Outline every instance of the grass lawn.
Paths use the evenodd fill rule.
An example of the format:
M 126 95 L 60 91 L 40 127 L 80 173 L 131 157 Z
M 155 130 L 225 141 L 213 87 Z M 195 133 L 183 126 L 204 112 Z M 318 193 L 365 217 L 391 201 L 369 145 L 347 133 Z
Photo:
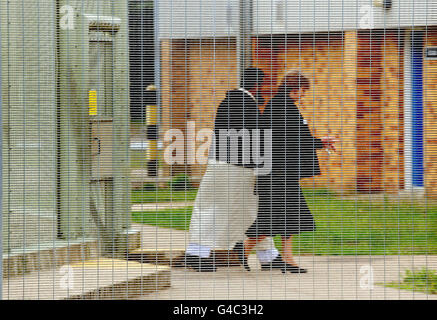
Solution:
M 174 209 L 154 211 L 144 212 L 132 212 L 132 221 L 136 223 L 142 223 L 151 225 L 155 225 L 161 227 L 172 228 L 180 230 L 188 230 L 190 222 L 192 207 L 186 207 L 184 208 Z
M 131 197 L 132 203 L 145 203 L 168 202 L 191 201 L 194 201 L 197 193 L 197 189 L 192 189 L 184 191 L 174 191 L 168 188 L 166 189 L 161 189 L 149 191 L 150 190 L 133 190 L 131 193 Z
M 329 193 L 317 191 L 313 192 L 305 191 L 307 201 L 315 218 L 317 230 L 313 232 L 307 232 L 295 237 L 294 246 L 295 252 L 299 254 L 332 255 L 348 255 L 437 254 L 437 205 L 415 203 L 391 201 L 374 202 L 350 199 L 341 199 Z M 188 230 L 192 207 L 187 208 L 147 212 L 136 212 L 132 214 L 134 222 L 143 223 L 184 230 Z M 182 201 L 195 198 L 196 189 L 185 192 L 161 193 L 152 192 L 147 195 L 143 192 L 147 199 L 166 199 L 162 201 Z M 276 246 L 281 247 L 280 238 L 275 238 Z
M 403 281 L 399 283 L 395 282 L 385 284 L 385 286 L 400 289 L 404 289 L 409 290 L 431 294 L 437 294 L 437 275 L 436 271 L 423 268 L 422 270 L 418 270 L 410 271 L 412 270 L 407 270 L 402 280 Z

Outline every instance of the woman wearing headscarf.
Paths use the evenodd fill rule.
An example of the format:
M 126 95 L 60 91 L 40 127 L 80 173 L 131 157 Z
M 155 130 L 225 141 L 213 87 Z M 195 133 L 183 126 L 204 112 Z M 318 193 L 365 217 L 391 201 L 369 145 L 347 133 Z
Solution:
M 271 267 L 283 270 L 281 272 L 302 273 L 308 270 L 299 267 L 293 258 L 292 247 L 293 236 L 302 232 L 315 230 L 315 222 L 306 202 L 299 184 L 300 179 L 320 174 L 320 169 L 317 157 L 316 150 L 324 148 L 335 151 L 334 145 L 335 139 L 331 137 L 325 137 L 321 139 L 313 137 L 307 124 L 296 105 L 310 87 L 310 83 L 308 79 L 298 72 L 291 72 L 285 76 L 276 94 L 267 105 L 260 119 L 262 129 L 272 129 L 271 151 L 272 155 L 272 169 L 269 175 L 258 176 L 257 189 L 259 200 L 257 218 L 245 233 L 249 237 L 245 242 L 243 263 L 246 269 L 251 270 L 247 264 L 247 256 L 257 244 L 266 237 L 280 235 L 282 239 L 283 256 L 278 256 Z M 269 148 L 264 147 L 264 152 L 268 152 Z

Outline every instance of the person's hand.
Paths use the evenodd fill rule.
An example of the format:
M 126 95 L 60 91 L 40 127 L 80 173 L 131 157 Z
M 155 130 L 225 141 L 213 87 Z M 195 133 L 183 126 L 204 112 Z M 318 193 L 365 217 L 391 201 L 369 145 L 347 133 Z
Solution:
M 321 137 L 322 142 L 325 149 L 330 153 L 331 151 L 336 152 L 335 143 L 340 141 L 336 137 L 330 136 L 324 136 L 326 137 Z

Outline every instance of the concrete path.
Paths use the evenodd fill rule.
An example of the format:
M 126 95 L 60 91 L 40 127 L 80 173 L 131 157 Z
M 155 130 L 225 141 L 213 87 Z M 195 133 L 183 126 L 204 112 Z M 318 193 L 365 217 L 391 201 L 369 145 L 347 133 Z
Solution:
M 195 201 L 179 201 L 177 202 L 173 202 L 151 203 L 146 203 L 136 204 L 132 205 L 131 210 L 132 212 L 145 211 L 153 211 L 169 209 L 177 209 L 184 208 L 189 206 L 193 206 L 194 202 Z
M 188 243 L 188 233 L 184 231 L 180 230 L 173 229 L 167 228 L 163 228 L 142 224 L 133 223 L 130 228 L 141 232 L 141 245 L 139 249 L 156 250 L 183 251 L 185 251 L 186 246 Z
M 3 284 L 3 299 L 8 300 L 51 300 L 74 299 L 132 299 L 145 294 L 166 288 L 171 285 L 170 268 L 165 266 L 159 266 L 115 259 L 99 258 L 101 259 L 88 260 L 51 269 L 31 272 L 21 276 L 4 279 Z
M 437 256 L 298 256 L 298 263 L 310 271 L 306 274 L 282 274 L 279 270 L 271 271 L 261 271 L 255 255 L 251 255 L 249 261 L 253 271 L 249 272 L 244 271 L 242 267 L 219 268 L 217 272 L 211 273 L 201 273 L 181 268 L 172 268 L 171 287 L 161 291 L 142 296 L 141 299 L 186 299 L 190 300 L 207 299 L 324 299 L 388 299 L 392 300 L 405 299 L 437 299 L 437 295 L 428 295 L 421 293 L 384 287 L 383 283 L 398 281 L 406 269 L 420 269 L 424 267 L 437 270 Z M 188 241 L 186 232 L 178 230 L 135 224 L 134 228 L 142 231 L 142 249 L 147 251 L 151 249 L 170 252 L 174 255 L 183 253 Z
M 176 268 L 172 268 L 171 288 L 140 297 L 143 299 L 186 299 L 190 300 L 207 299 L 259 299 L 272 300 L 303 299 L 307 300 L 318 299 L 352 300 L 361 299 L 389 300 L 410 299 L 428 299 L 437 300 L 437 295 L 429 295 L 410 291 L 384 287 L 380 284 L 386 282 L 399 281 L 399 275 L 403 270 L 426 265 L 428 260 L 428 267 L 437 268 L 437 258 L 396 256 L 382 257 L 300 257 L 299 263 L 310 271 L 306 274 L 283 274 L 279 271 L 262 271 L 256 268 L 256 258 L 251 255 L 250 262 L 253 271 L 249 272 L 244 271 L 241 267 L 221 268 L 215 273 L 202 273 Z M 368 271 L 373 267 L 373 289 L 369 281 Z
M 261 271 L 255 255 L 251 255 L 248 261 L 253 271 L 247 272 L 241 267 L 223 267 L 212 273 L 200 273 L 190 270 L 110 259 L 102 259 L 72 264 L 68 268 L 62 267 L 50 270 L 30 273 L 20 277 L 13 277 L 4 281 L 4 299 L 70 299 L 74 298 L 85 299 L 127 299 L 159 300 L 178 299 L 188 300 L 211 299 L 263 299 L 267 300 L 306 299 L 385 299 L 389 300 L 410 299 L 430 299 L 437 300 L 437 296 L 385 287 L 381 284 L 400 280 L 405 270 L 427 268 L 437 270 L 437 256 L 297 256 L 298 263 L 310 271 L 306 274 L 282 274 L 279 270 L 271 271 Z M 140 253 L 147 252 L 154 253 L 158 252 L 171 258 L 183 254 L 188 242 L 188 232 L 139 224 L 133 224 L 132 228 L 142 232 Z M 74 278 L 67 276 L 70 272 Z

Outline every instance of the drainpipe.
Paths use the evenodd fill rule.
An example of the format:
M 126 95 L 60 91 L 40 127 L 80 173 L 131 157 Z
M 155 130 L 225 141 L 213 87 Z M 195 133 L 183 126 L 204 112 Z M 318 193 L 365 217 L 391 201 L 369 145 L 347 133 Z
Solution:
M 2 295 L 3 289 L 3 244 L 3 213 L 2 192 L 3 194 L 2 186 L 3 176 L 2 167 L 3 169 L 2 162 L 3 164 L 2 151 L 3 146 L 2 139 L 2 133 L 3 129 L 2 120 L 2 67 L 1 63 L 2 59 L 1 50 L 1 40 L 2 36 L 1 29 L 1 22 L 0 25 L 0 300 L 4 299 Z
M 56 105 L 56 173 L 56 202 L 55 206 L 56 216 L 56 238 L 59 239 L 63 237 L 61 227 L 61 173 L 61 137 L 61 125 L 60 121 L 61 117 L 60 90 L 59 85 L 60 73 L 59 69 L 60 47 L 60 37 L 59 16 L 61 5 L 61 0 L 56 0 L 54 3 L 54 7 L 55 11 L 54 16 L 55 40 L 55 53 L 56 57 L 55 62 L 55 67 Z
M 253 0 L 239 0 L 239 28 L 237 38 L 237 50 L 238 72 L 238 76 L 239 86 L 243 86 L 242 80 L 242 76 L 245 68 L 251 66 L 252 62 L 252 57 L 251 53 L 252 49 L 251 39 L 251 35 L 253 28 L 253 11 L 252 13 L 253 5 Z
M 158 127 L 157 135 L 159 138 L 159 127 L 161 123 L 161 108 L 160 104 L 161 98 L 160 92 L 161 86 L 161 74 L 160 47 L 159 28 L 160 24 L 159 17 L 159 0 L 154 0 L 153 10 L 154 28 L 154 83 L 156 90 L 156 109 L 157 115 L 156 123 Z

